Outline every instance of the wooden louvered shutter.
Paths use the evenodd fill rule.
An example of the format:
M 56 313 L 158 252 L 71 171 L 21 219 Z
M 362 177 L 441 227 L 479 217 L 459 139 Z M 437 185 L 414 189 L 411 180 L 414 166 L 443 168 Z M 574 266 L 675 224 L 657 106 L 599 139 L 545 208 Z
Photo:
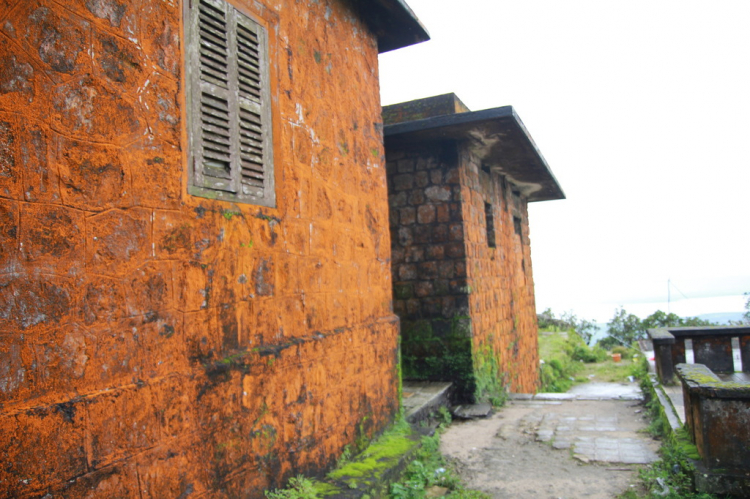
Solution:
M 275 204 L 266 32 L 261 26 L 222 0 L 195 0 L 189 8 L 188 45 L 189 59 L 188 76 L 190 103 L 189 123 L 192 164 L 189 193 L 201 196 L 271 206 Z

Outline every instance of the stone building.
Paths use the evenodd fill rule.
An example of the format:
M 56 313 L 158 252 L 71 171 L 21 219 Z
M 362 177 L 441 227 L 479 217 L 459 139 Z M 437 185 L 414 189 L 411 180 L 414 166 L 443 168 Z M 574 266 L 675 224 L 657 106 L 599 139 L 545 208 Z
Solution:
M 394 300 L 394 310 L 401 319 L 403 378 L 455 381 L 458 399 L 491 398 L 505 389 L 515 392 L 534 392 L 537 386 L 539 362 L 527 203 L 564 198 L 564 194 L 519 118 L 511 106 L 472 112 L 453 94 L 445 95 L 384 107 L 385 136 L 389 194 Z
M 0 497 L 256 497 L 295 473 L 314 473 L 329 467 L 346 446 L 383 429 L 397 410 L 398 319 L 393 313 L 386 181 L 378 79 L 378 53 L 428 39 L 425 30 L 401 0 L 5 0 L 0 3 L 0 489 Z

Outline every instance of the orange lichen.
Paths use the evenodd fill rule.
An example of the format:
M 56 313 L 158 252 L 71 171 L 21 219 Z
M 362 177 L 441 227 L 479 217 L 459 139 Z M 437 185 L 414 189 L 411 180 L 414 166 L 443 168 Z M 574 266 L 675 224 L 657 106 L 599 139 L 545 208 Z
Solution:
M 294 473 L 324 469 L 362 430 L 368 435 L 384 427 L 397 409 L 396 356 L 398 323 L 391 311 L 387 197 L 381 138 L 376 39 L 343 1 L 238 2 L 244 11 L 269 29 L 277 207 L 262 208 L 188 196 L 185 182 L 187 170 L 180 2 L 109 0 L 33 0 L 0 4 L 0 388 L 0 445 L 6 466 L 0 469 L 0 496 L 30 495 L 174 497 L 211 492 L 212 496 L 256 496 Z

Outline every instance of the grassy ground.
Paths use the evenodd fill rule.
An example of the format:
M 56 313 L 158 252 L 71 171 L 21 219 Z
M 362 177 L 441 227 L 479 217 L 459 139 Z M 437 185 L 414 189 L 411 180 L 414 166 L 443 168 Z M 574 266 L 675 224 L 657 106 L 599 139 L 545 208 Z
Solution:
M 542 386 L 541 391 L 554 392 L 564 392 L 578 384 L 589 382 L 626 382 L 633 371 L 633 356 L 638 354 L 632 351 L 622 355 L 621 362 L 613 362 L 611 353 L 599 348 L 589 348 L 574 331 L 566 331 L 542 330 L 539 335 L 539 345 L 540 357 L 544 362 L 541 369 Z
M 575 385 L 584 382 L 627 382 L 633 367 L 633 363 L 632 359 L 623 359 L 619 362 L 615 362 L 610 358 L 602 362 L 590 363 L 583 363 L 581 371 L 577 373 Z

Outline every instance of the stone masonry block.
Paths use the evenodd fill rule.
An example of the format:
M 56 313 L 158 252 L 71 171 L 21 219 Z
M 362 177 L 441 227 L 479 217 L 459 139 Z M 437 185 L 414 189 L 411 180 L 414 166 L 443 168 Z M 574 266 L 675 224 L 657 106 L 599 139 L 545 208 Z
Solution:
M 414 237 L 413 239 L 414 243 L 422 245 L 426 245 L 431 243 L 436 242 L 433 237 L 433 233 L 434 227 L 426 225 L 417 225 L 413 230 Z
M 403 191 L 412 189 L 414 186 L 414 176 L 410 174 L 402 174 L 394 177 L 393 179 L 394 191 Z
M 96 349 L 95 355 L 88 359 L 85 375 L 92 385 L 98 388 L 110 387 L 136 381 L 143 376 L 143 367 L 145 363 L 142 346 L 139 342 L 139 329 L 143 322 L 141 318 L 126 318 L 104 324 L 97 324 L 90 326 L 88 330 L 94 338 Z
M 398 161 L 397 162 L 397 169 L 398 173 L 409 173 L 414 172 L 415 167 L 415 163 L 413 159 L 403 159 Z
M 122 3 L 116 0 L 89 0 L 85 2 L 75 3 L 68 7 L 95 21 L 101 26 L 125 38 L 133 38 L 137 33 L 137 12 L 135 7 L 126 3 Z
M 415 223 L 417 214 L 416 210 L 412 207 L 405 207 L 398 210 L 399 215 L 398 220 L 401 225 L 410 225 Z
M 436 168 L 438 164 L 435 157 L 430 156 L 419 156 L 416 163 L 416 169 L 419 171 L 430 170 Z
M 183 375 L 173 374 L 151 385 L 152 400 L 158 409 L 156 414 L 159 430 L 159 440 L 175 437 L 184 437 L 194 430 L 196 421 L 195 408 L 192 402 L 197 395 L 195 381 Z
M 389 205 L 393 208 L 400 207 L 406 205 L 407 201 L 407 192 L 402 191 L 402 192 L 391 194 L 389 197 Z
M 90 71 L 88 55 L 84 49 L 88 37 L 89 23 L 78 16 L 69 13 L 45 1 L 32 0 L 24 3 L 22 8 L 15 11 L 13 17 L 9 20 L 14 32 L 18 34 L 20 42 L 24 44 L 28 52 L 37 55 L 53 79 L 59 80 L 62 75 L 67 75 Z
M 425 192 L 421 189 L 416 189 L 411 191 L 409 195 L 408 202 L 410 205 L 417 206 L 424 204 L 426 201 Z
M 417 296 L 421 297 L 422 304 L 421 308 L 422 314 L 426 317 L 432 317 L 441 316 L 442 308 L 441 304 L 442 302 L 440 298 L 433 296 L 432 287 L 425 285 Z
M 123 168 L 128 171 L 132 182 L 130 187 L 132 203 L 139 206 L 166 209 L 178 209 L 181 205 L 182 185 L 181 181 L 183 169 L 182 158 L 179 148 L 175 145 L 148 136 L 140 139 L 124 148 L 120 153 L 122 160 Z
M 422 298 L 429 296 L 434 296 L 434 289 L 432 281 L 421 281 L 414 284 L 414 292 L 417 297 Z
M 84 218 L 82 213 L 62 206 L 38 204 L 23 204 L 21 212 L 21 219 L 20 244 L 22 249 L 21 253 L 25 264 L 35 266 L 49 273 L 63 274 L 80 272 L 83 266 L 84 240 Z
M 280 254 L 275 257 L 275 268 L 276 272 L 275 279 L 275 286 L 279 294 L 298 294 L 301 290 L 300 269 L 298 259 L 286 254 Z M 241 275 L 238 279 L 242 279 Z
M 23 330 L 39 324 L 46 323 L 50 325 L 62 323 L 73 315 L 73 306 L 77 299 L 77 289 L 72 279 L 59 277 L 45 276 L 30 277 L 26 279 L 16 279 L 16 275 L 10 274 L 0 278 L 0 326 L 12 330 L 19 328 Z
M 149 387 L 134 387 L 107 392 L 86 401 L 86 412 L 91 442 L 91 449 L 88 458 L 90 468 L 96 469 L 132 455 L 157 443 L 159 430 Z
M 405 252 L 404 261 L 408 263 L 418 263 L 424 261 L 425 257 L 425 251 L 424 247 L 414 246 L 409 246 Z
M 0 403 L 19 399 L 23 400 L 31 397 L 38 385 L 38 372 L 35 368 L 37 362 L 35 349 L 32 339 L 27 335 L 0 334 Z
M 133 319 L 133 333 L 137 334 L 138 344 L 142 360 L 143 376 L 154 378 L 167 375 L 176 372 L 184 372 L 188 365 L 184 336 L 183 314 L 175 312 L 165 312 L 151 317 L 145 317 L 138 321 Z
M 450 201 L 452 196 L 451 187 L 442 185 L 440 186 L 431 186 L 425 189 L 425 196 L 432 201 L 437 202 L 441 202 Z
M 448 260 L 446 261 L 440 261 L 438 264 L 438 273 L 439 277 L 447 279 L 453 279 L 456 275 L 456 267 L 457 263 L 453 261 Z
M 38 93 L 35 75 L 37 71 L 32 63 L 37 63 L 24 53 L 13 53 L 10 45 L 6 43 L 0 47 L 0 104 L 5 100 L 20 100 L 27 105 L 33 103 L 35 95 Z M 6 32 L 8 26 L 12 26 L 6 22 Z M 8 109 L 12 106 L 8 106 L 4 109 Z
M 464 230 L 462 224 L 451 224 L 449 227 L 450 237 L 449 235 L 450 240 L 455 241 L 464 241 Z
M 81 402 L 70 402 L 51 406 L 37 407 L 15 415 L 4 416 L 0 421 L 0 446 L 3 450 L 5 464 L 0 471 L 0 493 L 6 497 L 18 497 L 34 492 L 38 492 L 55 483 L 73 476 L 81 475 L 87 471 L 87 466 L 85 450 L 84 430 L 87 418 Z
M 56 87 L 52 100 L 52 125 L 55 130 L 79 139 L 91 139 L 110 142 L 126 142 L 145 131 L 143 120 L 139 117 L 132 99 L 112 90 L 102 82 L 87 75 L 78 79 L 64 83 Z
M 214 273 L 208 269 L 207 265 L 192 261 L 193 262 L 181 262 L 176 265 L 175 272 L 176 276 L 175 281 L 176 286 L 175 291 L 178 306 L 181 311 L 195 311 L 207 308 L 211 300 L 211 280 Z
M 437 224 L 432 227 L 432 235 L 431 242 L 447 242 L 450 238 L 448 225 L 444 224 Z
M 434 222 L 436 213 L 435 206 L 431 205 L 423 205 L 419 206 L 417 214 L 417 219 L 420 224 L 430 224 Z
M 443 180 L 443 171 L 438 169 L 434 169 L 429 172 L 430 178 L 430 183 L 437 185 L 441 184 Z
M 216 332 L 218 330 L 216 309 L 204 309 L 193 312 L 186 312 L 183 314 L 184 336 L 188 361 L 194 365 L 202 365 L 217 360 L 222 348 L 221 340 Z
M 11 198 L 37 202 L 59 202 L 60 197 L 57 170 L 49 164 L 49 131 L 39 124 L 22 119 L 14 115 L 0 113 L 0 195 Z
M 192 239 L 195 232 L 191 219 L 181 213 L 170 211 L 156 211 L 153 218 L 154 226 L 154 247 L 156 258 L 175 259 L 188 259 L 193 256 L 194 244 Z
M 16 142 L 20 139 L 18 126 L 13 118 L 0 115 L 0 195 L 18 200 L 21 198 L 21 178 L 22 180 L 20 157 L 17 151 Z
M 163 141 L 173 146 L 179 146 L 181 129 L 180 128 L 181 114 L 179 106 L 179 86 L 175 81 L 159 73 L 151 73 L 145 83 L 140 86 L 138 93 L 139 112 L 144 116 L 152 133 Z
M 38 338 L 35 346 L 40 389 L 53 392 L 72 389 L 83 390 L 87 389 L 85 377 L 89 362 L 94 356 L 96 352 L 96 338 L 81 325 L 74 323 L 68 323 L 62 327 L 49 330 Z
M 418 274 L 416 265 L 410 264 L 403 264 L 398 267 L 398 273 L 399 279 L 405 281 L 410 280 L 414 280 L 418 278 Z
M 434 289 L 434 294 L 437 296 L 442 296 L 450 294 L 450 287 L 448 279 L 437 279 L 433 281 Z
M 109 208 L 129 206 L 130 202 L 130 178 L 129 171 L 122 162 L 118 148 L 59 138 L 56 145 L 57 153 L 57 162 L 60 174 L 62 196 L 65 203 L 80 209 L 94 211 L 102 211 Z
M 124 93 L 128 93 L 134 96 L 136 92 L 143 84 L 148 74 L 145 62 L 142 53 L 134 43 L 126 39 L 113 36 L 94 29 L 94 66 L 96 74 L 121 89 Z
M 315 222 L 310 225 L 310 249 L 311 255 L 323 257 L 327 257 L 333 254 L 333 238 L 334 230 L 329 222 L 321 221 L 319 222 Z
M 0 198 L 0 275 L 11 272 L 16 268 L 18 253 L 18 224 L 19 218 L 18 207 L 18 203 Z
M 413 231 L 410 228 L 402 226 L 398 228 L 397 239 L 398 243 L 403 247 L 408 247 L 413 243 L 414 239 Z
M 445 246 L 441 244 L 431 244 L 426 249 L 426 257 L 431 260 L 442 260 L 445 256 Z
M 178 5 L 164 2 L 148 2 L 141 5 L 137 12 L 140 29 L 140 40 L 144 53 L 148 54 L 152 65 L 156 66 L 165 74 L 177 79 L 180 74 L 181 59 L 180 44 L 180 9 Z
M 87 265 L 95 271 L 105 275 L 116 275 L 122 273 L 129 268 L 136 268 L 144 263 L 151 255 L 151 215 L 147 210 L 131 209 L 129 210 L 111 210 L 90 218 L 87 227 Z
M 427 280 L 435 279 L 438 275 L 438 262 L 432 261 L 428 261 L 430 262 L 425 262 L 418 265 L 418 274 L 420 279 Z
M 461 258 L 465 255 L 465 249 L 463 243 L 459 242 L 454 242 L 446 244 L 446 255 L 450 258 L 456 259 Z
M 450 211 L 450 207 L 445 204 L 441 204 L 436 207 L 436 218 L 437 222 L 441 223 L 445 223 L 451 221 Z

